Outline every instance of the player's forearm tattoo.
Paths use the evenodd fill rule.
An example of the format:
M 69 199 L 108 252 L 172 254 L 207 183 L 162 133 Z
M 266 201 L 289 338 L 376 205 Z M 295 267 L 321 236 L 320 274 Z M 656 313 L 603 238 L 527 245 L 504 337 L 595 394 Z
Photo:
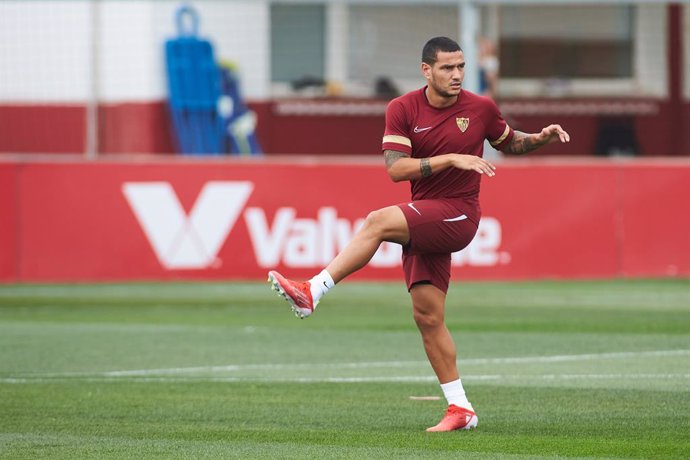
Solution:
M 390 150 L 385 150 L 384 153 L 385 163 L 387 168 L 390 168 L 395 162 L 401 158 L 409 158 L 409 155 L 402 152 Z
M 515 154 L 524 154 L 534 150 L 542 146 L 544 144 L 536 142 L 532 139 L 531 135 L 519 131 L 515 131 L 513 138 L 506 148 L 506 153 Z
M 422 158 L 420 162 L 420 168 L 421 176 L 423 177 L 427 177 L 431 175 L 432 173 L 432 169 L 431 167 L 429 158 Z

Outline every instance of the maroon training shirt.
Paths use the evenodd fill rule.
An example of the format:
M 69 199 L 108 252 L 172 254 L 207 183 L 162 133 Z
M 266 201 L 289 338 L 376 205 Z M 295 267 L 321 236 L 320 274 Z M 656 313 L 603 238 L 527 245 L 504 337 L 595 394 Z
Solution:
M 462 90 L 456 103 L 449 107 L 439 109 L 430 105 L 425 95 L 425 87 L 394 99 L 389 103 L 386 113 L 386 124 L 383 139 L 382 149 L 398 151 L 408 154 L 413 158 L 426 158 L 448 153 L 456 153 L 483 156 L 483 140 L 487 138 L 493 147 L 500 150 L 512 139 L 514 132 L 506 123 L 493 100 Z M 474 171 L 462 170 L 452 167 L 427 177 L 411 181 L 412 200 L 447 198 L 460 198 L 476 209 L 474 217 L 479 218 L 479 209 L 478 196 L 480 188 L 480 174 Z

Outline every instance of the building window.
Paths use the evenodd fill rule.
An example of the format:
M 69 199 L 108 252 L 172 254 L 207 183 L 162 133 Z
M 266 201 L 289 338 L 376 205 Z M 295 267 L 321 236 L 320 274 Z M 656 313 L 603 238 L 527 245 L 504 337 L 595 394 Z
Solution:
M 323 80 L 325 75 L 325 5 L 313 4 L 272 4 L 270 8 L 271 32 L 271 82 L 283 82 L 287 83 L 306 79 Z
M 633 51 L 634 7 L 622 5 L 584 8 L 580 6 L 505 6 L 500 8 L 500 57 L 502 78 L 631 78 L 633 74 Z
M 349 19 L 347 57 L 347 76 L 350 81 L 371 83 L 383 77 L 402 85 L 402 89 L 407 89 L 407 83 L 418 88 L 424 81 L 420 71 L 422 47 L 433 36 L 447 36 L 457 40 L 459 35 L 458 7 L 454 6 L 431 5 L 420 6 L 397 6 L 351 5 L 349 9 Z

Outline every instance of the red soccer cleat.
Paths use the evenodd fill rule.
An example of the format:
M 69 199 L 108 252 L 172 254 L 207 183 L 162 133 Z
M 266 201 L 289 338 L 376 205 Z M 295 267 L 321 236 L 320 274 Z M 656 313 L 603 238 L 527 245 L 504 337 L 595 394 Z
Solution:
M 295 282 L 284 277 L 276 271 L 270 271 L 268 274 L 268 280 L 271 284 L 272 289 L 287 300 L 290 304 L 295 315 L 302 319 L 312 314 L 318 302 L 314 303 L 311 293 L 310 286 L 310 282 Z
M 468 430 L 476 427 L 478 423 L 478 419 L 475 412 L 452 404 L 448 408 L 444 417 L 436 426 L 431 427 L 426 430 L 428 432 L 444 432 L 458 430 Z

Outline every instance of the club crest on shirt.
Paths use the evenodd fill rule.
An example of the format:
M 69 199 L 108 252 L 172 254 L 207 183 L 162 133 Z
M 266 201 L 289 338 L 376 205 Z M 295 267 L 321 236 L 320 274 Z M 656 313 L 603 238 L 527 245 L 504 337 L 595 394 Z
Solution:
M 469 124 L 469 118 L 461 117 L 460 118 L 456 118 L 456 123 L 460 131 L 464 133 L 467 129 Z

